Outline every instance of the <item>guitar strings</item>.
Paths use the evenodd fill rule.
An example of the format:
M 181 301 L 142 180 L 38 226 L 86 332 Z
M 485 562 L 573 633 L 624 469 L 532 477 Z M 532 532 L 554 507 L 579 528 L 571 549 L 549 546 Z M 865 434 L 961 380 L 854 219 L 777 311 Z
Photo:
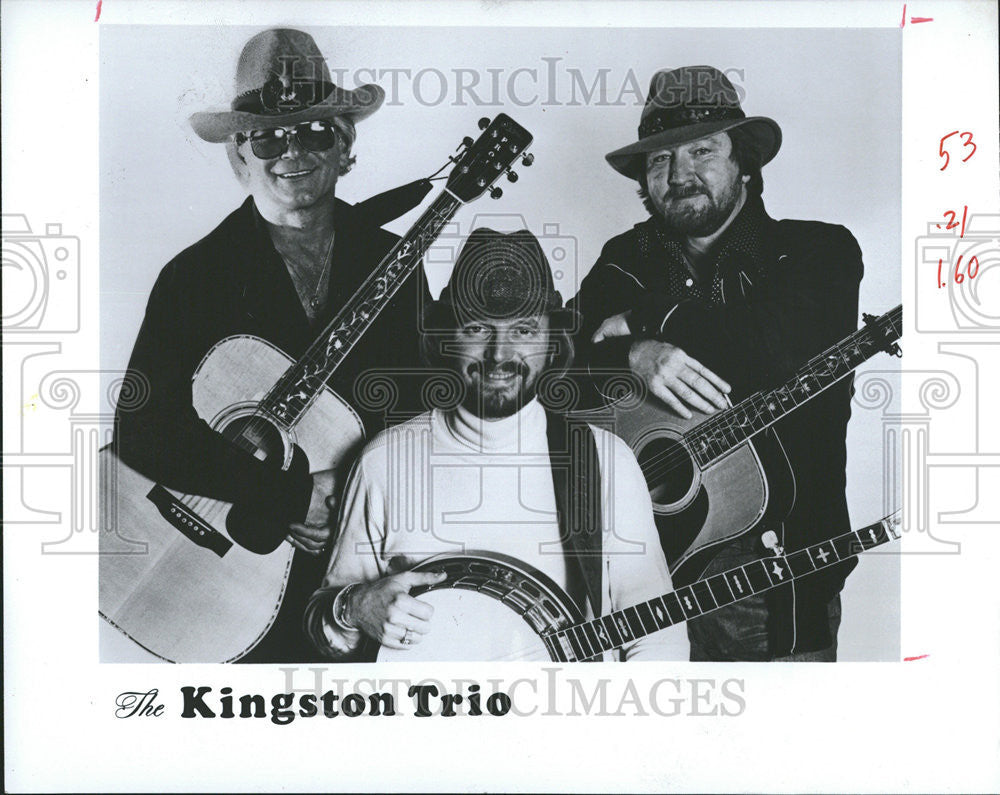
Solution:
M 313 401 L 334 371 L 362 335 L 358 334 L 332 356 L 327 356 L 325 349 L 334 330 L 346 326 L 350 335 L 352 323 L 345 323 L 341 320 L 347 313 L 347 307 L 362 305 L 373 300 L 384 303 L 364 319 L 366 330 L 381 311 L 412 273 L 413 267 L 405 267 L 406 274 L 385 288 L 375 287 L 378 281 L 397 259 L 405 238 L 395 245 L 313 343 L 300 360 L 285 371 L 268 393 L 257 405 L 246 423 L 240 426 L 230 425 L 220 434 L 245 452 L 252 454 L 258 451 L 258 446 L 249 437 L 266 431 L 273 423 L 269 403 L 276 393 L 285 392 L 292 381 L 301 379 L 298 373 L 305 372 L 308 366 L 314 364 L 322 351 L 323 359 L 336 361 L 320 384 L 314 390 Z M 408 236 L 418 244 L 412 258 L 418 264 L 429 246 L 460 205 L 460 201 L 446 191 L 442 192 L 414 225 L 414 233 Z M 229 507 L 227 502 L 202 495 L 185 495 L 178 499 L 180 503 L 202 520 L 212 523 Z M 308 407 L 312 400 L 296 411 L 299 417 Z M 350 317 L 353 322 L 359 316 L 355 309 Z M 424 237 L 429 238 L 424 245 Z
M 687 431 L 680 440 L 681 450 L 671 450 L 651 457 L 640 468 L 647 480 L 660 478 L 674 469 L 689 463 L 694 456 L 687 441 L 702 435 L 715 435 L 720 431 L 744 430 L 743 426 L 733 426 L 733 420 L 742 408 L 744 415 L 749 416 L 748 410 L 753 407 L 754 400 L 763 400 L 765 395 L 774 395 L 781 390 L 793 389 L 791 384 L 809 376 L 830 375 L 829 368 L 826 373 L 810 372 L 800 373 L 781 386 L 766 393 L 755 393 L 729 409 L 712 416 Z M 829 348 L 805 364 L 801 370 L 813 370 L 821 364 L 826 364 L 833 353 L 839 356 L 842 363 L 848 366 L 846 371 L 809 397 L 817 394 L 848 375 L 857 365 L 850 367 L 842 353 L 853 346 L 863 355 L 861 347 L 866 344 L 875 344 L 870 331 L 866 326 L 854 332 L 842 342 Z M 900 333 L 895 324 L 901 319 L 902 307 L 897 307 L 881 319 L 888 323 L 896 334 Z M 747 438 L 757 433 L 778 420 L 772 419 L 759 429 L 754 429 Z M 756 415 L 761 417 L 761 410 L 756 410 Z M 865 356 L 858 364 L 871 357 Z M 713 456 L 711 462 L 719 456 Z
M 307 365 L 316 364 L 321 351 L 324 361 L 336 360 L 307 402 L 294 410 L 299 417 L 316 398 L 332 373 L 353 348 L 360 336 L 351 327 L 358 316 L 358 309 L 353 310 L 350 323 L 338 323 L 350 306 L 362 306 L 370 300 L 383 305 L 362 318 L 365 331 L 385 307 L 412 272 L 412 267 L 406 267 L 406 276 L 380 288 L 375 286 L 397 257 L 404 240 L 400 240 L 362 284 L 345 306 L 310 346 L 305 355 L 282 375 L 264 398 L 256 406 L 248 421 L 233 432 L 227 433 L 233 426 L 223 430 L 222 436 L 246 452 L 253 454 L 260 448 L 247 436 L 265 431 L 273 422 L 268 405 L 275 395 L 286 391 L 292 381 L 312 378 L 296 374 L 307 370 Z M 700 436 L 715 435 L 719 431 L 745 431 L 744 426 L 735 426 L 732 422 L 742 407 L 745 418 L 749 416 L 749 409 L 755 409 L 755 416 L 761 417 L 761 410 L 753 406 L 754 400 L 761 400 L 782 390 L 794 389 L 794 383 L 787 383 L 766 393 L 759 392 L 688 430 L 680 440 L 680 450 L 662 453 L 647 460 L 641 469 L 647 480 L 658 479 L 680 466 L 689 463 L 694 456 L 686 440 Z M 431 235 L 428 246 L 461 203 L 444 190 L 415 224 L 413 238 L 418 244 L 424 235 Z M 853 342 L 858 346 L 873 342 L 870 328 L 864 327 L 857 330 L 844 341 L 809 361 L 803 369 L 809 370 L 827 362 L 833 351 L 846 366 L 842 351 Z M 228 506 L 224 501 L 201 495 L 184 495 L 179 501 L 202 519 L 210 513 L 216 516 Z M 326 350 L 334 329 L 347 328 L 349 342 L 331 355 Z M 898 336 L 894 320 L 900 320 L 902 307 L 898 307 L 879 320 L 887 322 Z M 831 374 L 828 367 L 825 373 L 808 372 L 794 377 L 791 382 L 801 382 L 805 377 Z M 820 392 L 847 375 L 854 367 L 847 366 L 847 371 L 819 390 Z M 419 260 L 426 252 L 426 247 L 418 245 L 413 260 Z M 759 429 L 753 429 L 748 438 L 776 421 L 772 419 Z
M 252 434 L 258 434 L 271 426 L 267 408 L 268 398 L 284 383 L 288 383 L 291 370 L 304 370 L 306 365 L 312 364 L 316 354 L 317 343 L 326 341 L 338 325 L 338 321 L 345 313 L 343 309 L 324 330 L 299 362 L 283 374 L 265 398 L 258 403 L 248 421 L 242 426 L 231 425 L 222 431 L 221 435 L 247 453 L 254 453 L 259 448 L 247 437 Z M 185 495 L 179 501 L 203 519 L 208 519 L 207 512 L 217 514 L 226 507 L 226 502 L 201 495 Z M 347 304 L 359 304 L 369 300 L 376 292 L 365 288 L 372 288 L 379 271 L 384 269 L 380 266 L 369 276 Z M 402 241 L 390 251 L 381 264 L 387 266 L 395 257 Z M 425 213 L 414 227 L 419 227 L 429 213 Z M 420 230 L 416 236 L 422 235 L 426 230 Z

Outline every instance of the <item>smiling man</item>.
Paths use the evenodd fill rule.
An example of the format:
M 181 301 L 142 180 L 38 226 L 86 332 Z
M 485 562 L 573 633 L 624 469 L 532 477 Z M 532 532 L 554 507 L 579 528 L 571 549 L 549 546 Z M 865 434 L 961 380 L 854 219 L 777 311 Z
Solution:
M 192 376 L 209 350 L 227 336 L 256 335 L 298 359 L 397 240 L 361 211 L 335 197 L 337 183 L 353 166 L 356 124 L 380 109 L 385 93 L 375 84 L 348 90 L 333 84 L 327 64 L 311 36 L 298 30 L 278 29 L 261 32 L 247 42 L 237 63 L 234 99 L 228 109 L 196 113 L 190 120 L 195 133 L 205 141 L 224 145 L 233 171 L 249 195 L 245 202 L 204 238 L 178 255 L 162 270 L 151 293 L 128 369 L 138 394 L 149 393 L 147 402 L 135 410 L 118 410 L 116 440 L 120 457 L 130 466 L 167 487 L 235 503 L 243 515 L 258 518 L 268 531 L 298 547 L 282 609 L 273 630 L 244 661 L 304 661 L 312 654 L 300 630 L 305 601 L 322 578 L 330 529 L 332 472 L 309 473 L 309 467 L 294 462 L 287 471 L 259 460 L 211 429 L 192 407 Z M 415 368 L 420 353 L 415 331 L 420 308 L 430 299 L 421 271 L 405 284 L 334 375 L 330 385 L 350 401 L 357 376 L 371 366 Z M 381 416 L 362 414 L 369 433 L 381 429 Z
M 474 550 L 513 557 L 529 569 L 542 573 L 569 595 L 583 614 L 594 618 L 670 591 L 669 575 L 652 520 L 650 499 L 634 456 L 625 444 L 610 433 L 579 422 L 572 427 L 565 416 L 545 408 L 538 396 L 546 379 L 560 375 L 572 360 L 573 313 L 564 308 L 539 242 L 527 230 L 506 234 L 477 228 L 463 246 L 447 286 L 424 318 L 424 352 L 429 363 L 450 374 L 452 405 L 438 408 L 379 434 L 361 454 L 346 490 L 339 534 L 324 585 L 312 598 L 306 617 L 307 631 L 322 654 L 334 659 L 351 658 L 367 638 L 392 649 L 405 650 L 426 643 L 416 655 L 424 659 L 521 659 L 510 635 L 481 621 L 462 628 L 463 651 L 439 642 L 455 633 L 453 622 L 435 617 L 432 605 L 408 592 L 415 586 L 440 584 L 440 575 L 406 570 L 436 553 Z M 672 627 L 624 644 L 624 659 L 685 659 L 689 647 L 682 627 Z
M 773 119 L 745 115 L 735 88 L 719 69 L 695 65 L 655 74 L 640 121 L 637 141 L 606 155 L 611 167 L 639 184 L 639 194 L 652 217 L 609 241 L 571 304 L 584 316 L 576 346 L 591 369 L 628 369 L 643 380 L 651 398 L 687 420 L 727 407 L 727 399 L 778 386 L 801 365 L 856 329 L 862 264 L 859 246 L 847 228 L 822 223 L 771 219 L 764 210 L 761 169 L 779 152 L 782 131 Z M 723 608 L 688 623 L 694 660 L 835 660 L 840 613 L 839 591 L 854 563 L 847 564 Z M 769 517 L 769 528 L 788 553 L 849 530 L 845 492 L 846 428 L 850 412 L 851 378 L 846 378 L 775 424 L 779 455 L 790 464 L 794 502 L 788 514 Z M 761 556 L 760 532 L 737 538 L 717 556 L 706 574 L 721 572 Z M 671 516 L 658 517 L 662 537 L 671 534 Z

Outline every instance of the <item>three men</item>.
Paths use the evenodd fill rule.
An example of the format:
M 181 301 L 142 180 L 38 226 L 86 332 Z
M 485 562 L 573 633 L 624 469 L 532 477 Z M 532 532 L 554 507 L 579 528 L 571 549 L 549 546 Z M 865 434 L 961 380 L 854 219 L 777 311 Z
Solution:
M 398 572 L 435 552 L 463 548 L 491 549 L 526 560 L 572 594 L 584 612 L 594 616 L 670 590 L 645 485 L 631 452 L 608 432 L 585 429 L 604 480 L 570 479 L 577 493 L 560 493 L 556 439 L 573 435 L 538 401 L 539 379 L 572 359 L 568 317 L 537 242 L 526 232 L 508 236 L 480 229 L 467 241 L 448 286 L 426 320 L 446 321 L 442 338 L 424 336 L 426 358 L 458 376 L 465 398 L 460 406 L 437 409 L 375 439 L 355 466 L 329 571 L 306 611 L 306 633 L 325 657 L 355 653 L 364 636 L 396 648 L 413 645 L 431 628 L 428 606 L 407 593 L 413 584 L 434 584 L 434 575 Z M 381 106 L 383 90 L 371 84 L 350 92 L 335 86 L 312 38 L 298 31 L 271 29 L 248 41 L 238 65 L 236 98 L 227 112 L 195 114 L 191 125 L 204 140 L 225 144 L 231 165 L 251 197 L 208 236 L 168 263 L 154 287 L 130 364 L 133 375 L 147 379 L 150 401 L 136 411 L 120 411 L 117 439 L 122 460 L 170 488 L 231 501 L 243 514 L 255 515 L 305 553 L 318 556 L 330 539 L 331 478 L 298 465 L 283 471 L 234 447 L 198 417 L 191 405 L 191 377 L 204 355 L 225 336 L 253 334 L 297 357 L 395 240 L 336 196 L 336 181 L 350 169 L 356 124 Z M 854 329 L 862 265 L 857 243 L 843 227 L 769 219 L 763 208 L 761 169 L 778 151 L 782 133 L 772 119 L 745 117 L 730 81 L 711 67 L 690 67 L 656 75 L 639 129 L 639 141 L 608 155 L 612 167 L 638 182 L 651 219 L 609 242 L 572 305 L 584 318 L 576 343 L 590 365 L 628 367 L 645 380 L 652 395 L 683 416 L 724 407 L 729 396 L 776 384 L 807 359 Z M 718 611 L 691 624 L 692 659 L 835 659 L 840 590 L 850 564 Z M 844 434 L 849 413 L 849 382 L 844 381 L 780 423 L 777 430 L 795 474 L 795 508 L 775 529 L 789 551 L 846 530 Z M 417 308 L 431 301 L 421 273 L 407 283 L 334 376 L 333 386 L 350 397 L 356 377 L 368 367 L 412 367 L 418 359 Z M 309 660 L 298 624 L 307 600 L 322 575 L 324 560 L 298 557 L 279 620 L 248 660 Z M 679 658 L 688 648 L 675 629 L 625 647 L 625 657 Z M 758 555 L 749 538 L 722 552 L 709 571 L 720 571 Z M 585 525 L 573 524 L 564 504 L 600 501 Z M 366 415 L 368 432 L 381 428 L 383 418 Z M 401 396 L 410 407 L 419 405 L 417 395 Z
M 192 376 L 205 354 L 221 340 L 234 335 L 257 335 L 297 359 L 397 239 L 335 196 L 338 180 L 350 170 L 357 123 L 379 110 L 385 95 L 380 87 L 367 84 L 353 91 L 334 86 L 325 60 L 310 35 L 295 30 L 275 29 L 255 35 L 244 47 L 236 70 L 236 96 L 229 110 L 197 113 L 190 119 L 195 132 L 204 140 L 225 145 L 230 164 L 250 197 L 212 232 L 169 262 L 153 288 L 129 365 L 130 377 L 147 381 L 149 402 L 135 410 L 119 410 L 116 439 L 121 460 L 171 489 L 230 501 L 244 514 L 262 520 L 275 545 L 285 536 L 299 549 L 280 615 L 273 629 L 245 661 L 303 661 L 313 655 L 300 630 L 305 600 L 322 578 L 326 561 L 317 557 L 329 541 L 332 474 L 294 465 L 287 470 L 255 458 L 212 430 L 192 407 Z M 335 374 L 331 385 L 350 401 L 356 376 L 372 365 L 410 367 L 417 363 L 416 317 L 429 298 L 421 273 L 408 281 Z M 380 416 L 364 415 L 367 431 L 377 431 Z
M 543 573 L 572 597 L 585 615 L 602 615 L 670 591 L 669 575 L 652 520 L 651 504 L 641 472 L 629 448 L 613 435 L 584 424 L 569 428 L 565 417 L 542 406 L 540 385 L 569 365 L 573 313 L 565 309 L 538 241 L 527 230 L 505 235 L 489 229 L 476 229 L 463 246 L 447 286 L 425 316 L 425 349 L 429 363 L 452 371 L 460 399 L 453 408 L 437 408 L 380 434 L 361 454 L 347 488 L 338 537 L 323 587 L 314 595 L 306 615 L 307 632 L 326 657 L 343 658 L 358 652 L 366 638 L 394 649 L 410 648 L 436 632 L 432 606 L 408 593 L 414 586 L 440 583 L 440 574 L 405 570 L 436 553 L 474 550 L 507 554 Z M 675 626 L 623 647 L 626 659 L 686 659 L 688 650 L 683 630 Z M 471 630 L 489 640 L 496 655 L 510 655 L 510 639 L 479 625 Z
M 781 144 L 781 130 L 771 118 L 745 116 L 731 81 L 713 67 L 695 66 L 660 72 L 654 78 L 639 124 L 638 141 L 606 155 L 613 169 L 636 182 L 651 218 L 608 242 L 572 304 L 584 318 L 577 344 L 590 367 L 630 369 L 644 380 L 652 396 L 683 417 L 726 407 L 728 395 L 742 397 L 760 388 L 777 386 L 803 363 L 856 329 L 862 262 L 857 242 L 846 228 L 821 223 L 770 219 L 763 206 L 761 168 L 775 156 Z M 854 561 L 722 609 L 689 623 L 693 660 L 834 660 L 840 615 L 839 593 Z M 845 490 L 845 433 L 850 411 L 851 379 L 845 379 L 780 421 L 775 428 L 794 476 L 794 506 L 773 528 L 785 551 L 793 551 L 849 529 Z M 760 556 L 759 533 L 734 542 L 715 558 L 706 574 L 717 573 Z

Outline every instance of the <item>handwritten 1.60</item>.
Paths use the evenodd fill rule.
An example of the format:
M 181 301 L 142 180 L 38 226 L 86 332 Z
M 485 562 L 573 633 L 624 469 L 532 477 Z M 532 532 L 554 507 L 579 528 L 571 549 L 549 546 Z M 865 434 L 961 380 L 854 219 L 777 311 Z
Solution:
M 978 256 L 972 255 L 965 263 L 964 273 L 962 269 L 964 254 L 959 254 L 955 263 L 952 278 L 956 284 L 962 284 L 966 278 L 972 279 L 978 274 L 980 266 Z M 934 225 L 939 229 L 951 230 L 960 227 L 960 238 L 964 238 L 968 213 L 968 205 L 963 207 L 962 219 L 959 223 L 957 211 L 946 211 L 944 215 L 947 220 L 944 227 L 939 223 Z M 947 286 L 943 278 L 949 274 L 943 273 L 943 258 L 939 258 L 937 273 L 939 289 Z

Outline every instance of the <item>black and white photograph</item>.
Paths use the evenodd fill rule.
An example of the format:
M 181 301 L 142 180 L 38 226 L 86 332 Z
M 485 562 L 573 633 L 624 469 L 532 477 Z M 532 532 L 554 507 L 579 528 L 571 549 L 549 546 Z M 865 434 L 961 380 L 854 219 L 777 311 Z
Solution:
M 717 661 L 837 660 L 845 582 L 858 604 L 845 629 L 848 660 L 898 657 L 898 568 L 873 561 L 868 579 L 848 580 L 865 545 L 891 541 L 896 495 L 884 491 L 882 417 L 852 399 L 854 371 L 871 363 L 891 382 L 901 325 L 900 272 L 890 253 L 899 246 L 900 43 L 891 31 L 803 31 L 783 59 L 772 55 L 790 35 L 766 31 L 710 32 L 622 30 L 614 48 L 597 31 L 522 29 L 502 40 L 475 29 L 418 29 L 388 37 L 375 29 L 252 29 L 108 28 L 102 42 L 102 329 L 102 370 L 128 370 L 106 477 L 100 608 L 106 622 L 144 651 L 173 662 L 301 662 L 392 657 L 399 660 L 634 659 Z M 141 66 L 156 76 L 138 79 L 149 108 L 138 128 L 118 107 Z M 108 661 L 134 659 L 108 630 Z M 197 196 L 164 206 L 161 196 Z
M 15 585 L 46 619 L 8 611 L 8 627 L 60 660 L 91 673 L 93 707 L 73 707 L 127 754 L 158 738 L 149 779 L 94 771 L 82 789 L 265 791 L 272 789 L 540 790 L 989 790 L 1000 774 L 995 725 L 961 752 L 982 762 L 957 783 L 889 764 L 866 780 L 856 769 L 809 776 L 825 742 L 833 766 L 867 720 L 919 730 L 900 705 L 944 688 L 960 658 L 987 672 L 996 662 L 995 596 L 973 608 L 989 629 L 980 635 L 945 618 L 950 604 L 967 604 L 995 546 L 983 532 L 998 515 L 987 387 L 999 318 L 989 308 L 998 270 L 996 93 L 974 114 L 936 119 L 913 95 L 917 42 L 944 28 L 947 51 L 979 19 L 969 58 L 988 75 L 997 11 L 975 2 L 929 7 L 833 4 L 834 23 L 816 3 L 716 4 L 566 4 L 340 4 L 170 3 L 177 14 L 109 1 L 92 8 L 81 50 L 79 137 L 59 189 L 21 203 L 6 186 L 30 183 L 25 159 L 40 147 L 5 113 L 4 201 L 5 559 L 35 559 Z M 515 744 L 539 748 L 555 732 L 558 760 L 541 779 L 522 771 L 472 772 L 486 746 L 494 769 Z M 585 736 L 626 727 L 630 775 L 578 754 Z M 219 736 L 244 771 L 233 779 L 204 759 L 188 775 L 166 760 Z M 23 4 L 4 36 L 4 94 L 28 56 L 23 37 L 30 14 Z M 363 766 L 332 782 L 309 778 L 329 742 Z M 288 736 L 301 742 L 302 768 L 286 775 L 255 757 Z M 60 775 L 7 768 L 20 790 L 61 791 Z M 687 747 L 704 766 L 712 743 L 732 748 L 732 765 L 675 768 Z M 980 706 L 994 715 L 998 688 L 978 677 Z M 425 744 L 440 745 L 445 773 L 422 764 Z M 35 634 L 54 619 L 81 643 Z M 26 689 L 7 704 L 8 721 L 28 708 Z M 399 750 L 392 768 L 378 765 L 378 748 Z M 28 671 L 9 668 L 9 688 Z

